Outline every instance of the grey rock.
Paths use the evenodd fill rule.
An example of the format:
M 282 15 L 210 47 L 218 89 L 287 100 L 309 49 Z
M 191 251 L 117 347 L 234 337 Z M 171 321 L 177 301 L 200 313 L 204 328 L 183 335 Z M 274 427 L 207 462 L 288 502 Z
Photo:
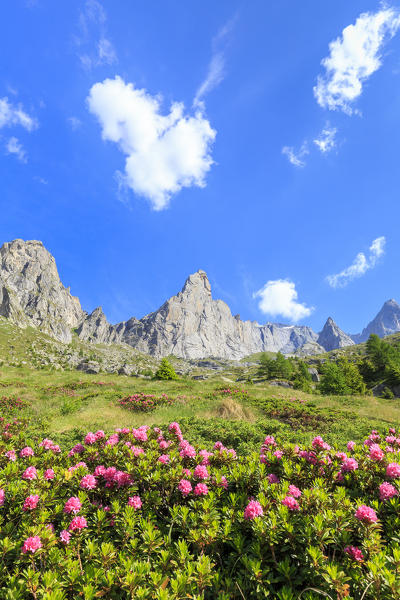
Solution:
M 133 372 L 134 369 L 133 366 L 124 364 L 126 365 L 122 365 L 118 370 L 118 373 L 121 375 L 131 376 Z
M 100 370 L 100 365 L 94 361 L 83 361 L 77 366 L 77 370 L 83 371 L 84 372 L 88 374 L 98 374 Z
M 44 247 L 40 241 L 25 241 L 19 239 L 6 243 L 0 248 L 0 314 L 20 327 L 33 326 L 59 340 L 63 342 L 71 342 L 71 330 L 79 325 L 85 314 L 82 309 L 78 298 L 71 295 L 69 290 L 63 286 L 60 280 L 54 258 Z
M 373 320 L 363 330 L 361 334 L 358 334 L 351 336 L 355 343 L 365 342 L 372 333 L 382 337 L 396 333 L 400 331 L 400 305 L 394 300 L 392 299 L 385 302 L 381 309 Z
M 320 376 L 317 369 L 310 367 L 312 368 L 308 368 L 308 372 L 310 373 L 312 381 L 315 382 L 319 382 L 320 380 Z
M 323 329 L 318 337 L 317 343 L 328 351 L 334 350 L 340 348 L 353 345 L 355 343 L 352 338 L 341 330 L 333 320 L 330 316 L 326 322 Z
M 289 382 L 285 381 L 270 381 L 268 385 L 281 387 L 288 388 L 293 388 L 293 384 Z
M 206 380 L 208 379 L 207 376 L 203 375 L 195 375 L 197 376 L 192 376 L 192 379 L 195 380 Z

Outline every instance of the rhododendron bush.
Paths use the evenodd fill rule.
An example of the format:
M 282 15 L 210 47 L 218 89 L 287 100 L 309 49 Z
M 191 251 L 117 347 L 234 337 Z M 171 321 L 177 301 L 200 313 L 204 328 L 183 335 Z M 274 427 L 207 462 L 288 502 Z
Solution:
M 39 441 L 25 439 L 21 421 L 1 422 L 0 470 L 0 598 L 61 600 L 72 599 L 243 599 L 274 598 L 285 600 L 325 598 L 385 600 L 400 598 L 400 440 L 393 429 L 384 436 L 373 430 L 363 444 L 348 443 L 346 448 L 332 448 L 318 435 L 307 447 L 281 443 L 272 435 L 267 435 L 259 453 L 243 458 L 219 442 L 209 449 L 191 446 L 176 422 L 162 430 L 156 427 L 120 428 L 110 435 L 101 430 L 87 433 L 73 448 L 62 449 L 49 438 Z

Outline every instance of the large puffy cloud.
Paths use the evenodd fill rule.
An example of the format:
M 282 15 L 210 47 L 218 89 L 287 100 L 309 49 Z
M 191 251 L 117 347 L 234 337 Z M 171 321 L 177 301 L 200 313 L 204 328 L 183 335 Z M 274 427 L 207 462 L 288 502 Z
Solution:
M 149 199 L 154 209 L 159 210 L 167 207 L 171 196 L 185 187 L 196 186 L 205 187 L 205 177 L 213 162 L 210 152 L 212 143 L 216 134 L 200 109 L 191 115 L 186 114 L 183 103 L 173 103 L 168 114 L 161 114 L 161 98 L 152 96 L 144 89 L 136 89 L 132 83 L 126 83 L 118 76 L 113 79 L 107 79 L 92 86 L 87 100 L 89 109 L 97 118 L 101 126 L 103 139 L 116 143 L 126 156 L 125 172 L 121 175 L 123 183 L 136 193 Z
M 344 269 L 339 273 L 327 276 L 326 279 L 330 286 L 334 288 L 340 287 L 344 287 L 355 278 L 359 278 L 376 265 L 378 260 L 384 253 L 386 240 L 384 236 L 382 236 L 375 239 L 369 248 L 369 255 L 367 256 L 362 252 L 358 253 L 352 264 L 348 267 Z
M 349 114 L 354 113 L 353 102 L 361 95 L 363 84 L 382 64 L 381 50 L 385 42 L 395 35 L 400 26 L 400 10 L 396 8 L 385 8 L 375 13 L 364 13 L 359 16 L 354 25 L 350 25 L 343 30 L 342 36 L 331 42 L 329 46 L 330 54 L 321 63 L 326 69 L 325 75 L 318 77 L 317 84 L 314 89 L 314 94 L 319 105 L 330 110 L 341 110 Z
M 298 295 L 293 281 L 280 279 L 278 280 L 270 280 L 259 290 L 253 294 L 253 298 L 259 298 L 259 309 L 264 313 L 275 317 L 279 315 L 293 322 L 296 322 L 310 315 L 314 309 L 298 302 Z

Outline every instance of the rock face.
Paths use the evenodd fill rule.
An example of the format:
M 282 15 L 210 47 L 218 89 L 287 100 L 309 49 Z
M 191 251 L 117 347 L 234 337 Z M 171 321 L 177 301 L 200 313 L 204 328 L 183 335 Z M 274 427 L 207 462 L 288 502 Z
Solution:
M 356 344 L 357 343 L 365 342 L 371 334 L 377 334 L 380 338 L 400 331 L 400 305 L 394 300 L 392 299 L 385 302 L 383 306 L 375 318 L 364 329 L 361 334 L 353 335 L 352 337 Z
M 254 321 L 242 321 L 238 315 L 233 316 L 227 304 L 212 298 L 211 287 L 205 271 L 200 270 L 188 277 L 181 292 L 167 300 L 159 309 L 139 320 L 133 317 L 116 325 L 109 324 L 100 306 L 90 314 L 82 310 L 80 303 L 60 281 L 54 259 L 39 241 L 15 240 L 0 247 L 0 314 L 20 327 L 33 326 L 63 342 L 71 342 L 73 329 L 84 340 L 95 343 L 112 344 L 126 344 L 144 353 L 157 357 L 166 356 L 170 354 L 187 359 L 199 359 L 213 357 L 228 359 L 238 359 L 253 353 L 268 351 L 302 355 L 318 353 L 343 347 L 367 339 L 370 333 L 377 333 L 380 337 L 400 330 L 400 305 L 393 300 L 386 302 L 379 314 L 359 336 L 349 337 L 329 318 L 319 336 L 309 327 L 269 323 L 261 325 Z M 91 368 L 85 364 L 79 368 Z
M 20 327 L 33 326 L 61 341 L 66 342 L 71 341 L 71 329 L 75 328 L 82 320 L 85 314 L 82 309 L 78 298 L 71 295 L 68 289 L 63 286 L 60 280 L 54 258 L 44 247 L 40 241 L 25 241 L 17 239 L 12 242 L 4 244 L 0 249 L 0 315 L 4 316 Z
M 338 349 L 346 346 L 350 346 L 355 344 L 352 338 L 341 330 L 331 317 L 329 317 L 326 322 L 323 329 L 319 335 L 317 342 L 321 346 L 327 351 Z

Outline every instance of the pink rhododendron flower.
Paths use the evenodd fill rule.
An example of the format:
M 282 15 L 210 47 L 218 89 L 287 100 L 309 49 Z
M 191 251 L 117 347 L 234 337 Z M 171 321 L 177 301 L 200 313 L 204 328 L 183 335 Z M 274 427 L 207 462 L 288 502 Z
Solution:
M 190 469 L 185 468 L 183 469 L 182 470 L 183 474 L 188 478 L 192 476 L 192 473 Z
M 97 484 L 96 476 L 95 478 L 92 474 L 88 474 L 83 477 L 80 483 L 80 487 L 83 489 L 88 489 L 90 490 L 96 488 Z
M 106 471 L 106 470 L 105 466 L 101 465 L 97 465 L 94 471 L 94 475 L 97 477 L 99 476 L 103 476 Z
M 61 542 L 65 544 L 69 544 L 71 538 L 71 534 L 66 530 L 62 530 L 60 533 L 60 538 Z
M 5 455 L 11 462 L 15 462 L 17 457 L 16 456 L 16 452 L 14 450 L 10 450 L 5 453 Z
M 222 442 L 218 441 L 216 442 L 215 443 L 213 447 L 214 450 L 218 450 L 219 451 L 223 449 L 224 448 L 224 444 L 223 446 Z
M 22 475 L 22 478 L 26 480 L 32 480 L 37 478 L 37 471 L 35 467 L 31 466 L 27 468 Z
M 166 449 L 170 446 L 170 442 L 169 442 L 165 440 L 161 440 L 159 443 L 159 447 L 161 450 L 165 450 Z
M 299 504 L 298 503 L 296 499 L 291 496 L 287 496 L 282 500 L 282 504 L 283 504 L 293 511 L 295 510 L 299 510 L 300 508 Z
M 65 504 L 63 509 L 65 513 L 78 513 L 82 506 L 80 501 L 78 497 L 70 497 Z
M 217 485 L 220 487 L 223 487 L 225 490 L 228 489 L 228 482 L 225 476 L 221 476 L 221 480 L 220 481 Z
M 203 495 L 207 495 L 209 490 L 208 489 L 207 485 L 203 483 L 199 483 L 195 486 L 194 490 L 194 494 L 198 496 Z
M 399 478 L 400 476 L 400 464 L 394 462 L 389 464 L 388 465 L 386 469 L 386 475 L 391 478 Z
M 39 495 L 35 494 L 27 497 L 24 502 L 23 509 L 25 511 L 32 510 L 36 508 L 39 501 Z
M 270 435 L 267 435 L 264 441 L 264 445 L 267 446 L 276 446 L 276 442 L 274 436 Z
M 88 432 L 84 439 L 84 443 L 87 445 L 91 445 L 94 444 L 97 440 L 95 434 L 91 432 Z
M 159 462 L 163 464 L 168 464 L 170 462 L 170 458 L 168 454 L 163 454 L 165 455 L 161 455 L 158 459 L 158 463 Z
M 34 456 L 34 452 L 32 448 L 28 446 L 27 446 L 20 451 L 19 456 L 22 457 L 29 457 Z
M 278 477 L 274 474 L 272 473 L 267 476 L 268 483 L 269 482 L 271 484 L 276 484 L 280 483 L 280 481 Z
M 380 500 L 384 501 L 385 500 L 389 499 L 397 495 L 398 495 L 398 490 L 391 484 L 387 482 L 383 482 L 379 487 L 380 496 Z
M 273 452 L 273 456 L 275 456 L 278 460 L 282 458 L 283 454 L 283 451 L 279 450 L 275 450 L 277 451 Z
M 346 458 L 343 462 L 341 466 L 341 471 L 344 472 L 349 472 L 354 471 L 358 469 L 358 462 L 353 458 Z
M 348 554 L 350 558 L 352 558 L 354 561 L 361 562 L 363 561 L 364 557 L 361 550 L 359 548 L 352 546 L 347 546 L 344 550 L 344 552 Z
M 312 447 L 316 449 L 321 449 L 330 450 L 330 446 L 325 442 L 324 441 L 321 436 L 316 436 L 312 441 Z
M 144 442 L 148 441 L 147 428 L 146 426 L 142 426 L 137 429 L 132 429 L 132 433 L 135 439 L 139 441 Z
M 355 517 L 362 522 L 369 524 L 376 522 L 378 520 L 377 517 L 376 512 L 372 508 L 365 505 L 360 505 L 362 506 L 359 506 L 355 513 Z
M 97 441 L 101 439 L 105 438 L 105 432 L 103 430 L 99 430 L 95 432 L 95 437 Z
M 77 516 L 72 519 L 72 520 L 68 528 L 69 531 L 81 530 L 87 527 L 87 522 L 85 518 L 81 516 Z
M 380 461 L 383 459 L 385 455 L 383 451 L 378 444 L 373 444 L 369 447 L 370 449 L 369 456 L 371 460 L 375 461 L 376 462 Z
M 295 498 L 301 497 L 302 493 L 297 487 L 293 485 L 289 485 L 288 492 L 289 495 Z
M 44 478 L 48 480 L 50 480 L 54 479 L 55 475 L 54 470 L 50 468 L 51 469 L 47 469 L 44 473 Z
M 42 545 L 41 540 L 39 536 L 35 536 L 33 537 L 29 537 L 25 540 L 23 545 L 22 552 L 25 553 L 29 552 L 33 553 L 35 552 L 42 547 Z
M 252 500 L 251 500 L 246 507 L 244 511 L 244 518 L 247 519 L 251 520 L 255 518 L 263 515 L 263 509 L 261 505 L 258 501 Z
M 202 465 L 197 465 L 194 470 L 193 475 L 196 479 L 200 479 L 202 480 L 207 479 L 209 478 L 209 474 L 206 466 Z
M 133 507 L 136 510 L 140 509 L 142 506 L 142 502 L 139 496 L 132 496 L 134 497 L 129 497 L 128 501 L 128 505 Z
M 335 456 L 338 460 L 343 461 L 347 458 L 347 454 L 344 452 L 337 452 Z
M 0 489 L 0 506 L 3 506 L 5 501 L 5 490 L 1 488 Z
M 353 451 L 356 445 L 357 444 L 353 441 L 349 441 L 347 444 L 347 450 L 349 451 Z
M 178 486 L 179 491 L 185 496 L 189 494 L 192 490 L 192 487 L 191 482 L 185 479 L 181 479 Z
M 196 457 L 196 449 L 187 442 L 185 443 L 183 442 L 185 441 L 181 442 L 182 450 L 181 448 L 180 454 L 181 458 L 192 458 Z

